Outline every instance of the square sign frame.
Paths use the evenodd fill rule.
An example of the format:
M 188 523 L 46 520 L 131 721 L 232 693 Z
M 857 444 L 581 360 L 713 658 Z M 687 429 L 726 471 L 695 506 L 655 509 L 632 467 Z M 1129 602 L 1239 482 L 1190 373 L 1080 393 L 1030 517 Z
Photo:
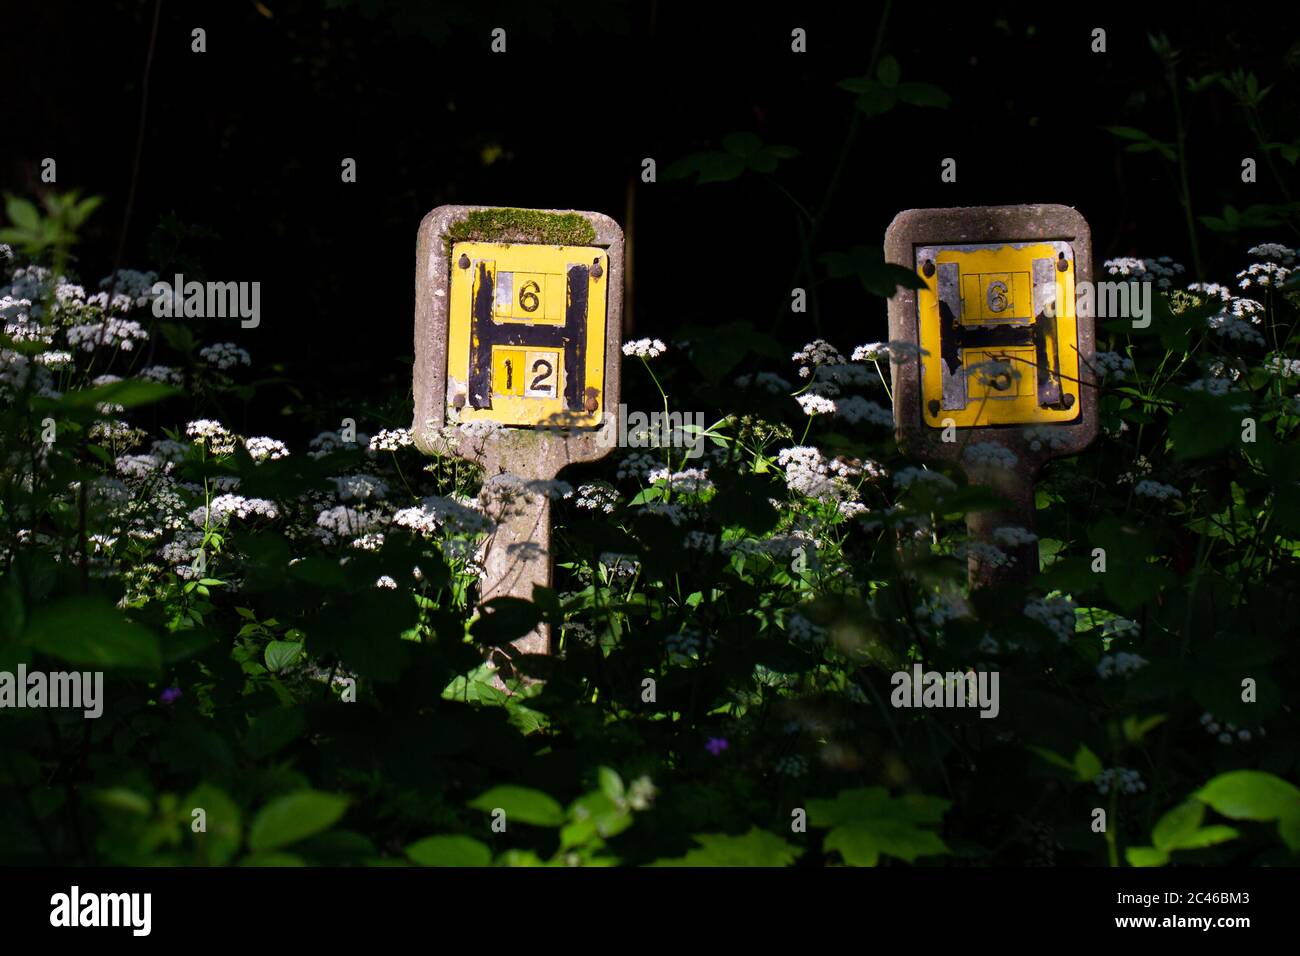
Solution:
M 620 389 L 625 238 L 619 224 L 604 214 L 574 210 L 524 210 L 489 206 L 444 205 L 431 210 L 421 222 L 417 239 L 412 437 L 424 454 L 452 454 L 478 463 L 488 475 L 509 473 L 532 479 L 552 479 L 565 465 L 602 458 L 615 444 Z M 468 314 L 456 328 L 450 319 L 453 303 L 467 307 L 481 286 L 481 266 L 495 257 L 511 262 L 510 302 L 494 282 L 488 307 L 495 330 L 505 329 L 502 342 L 483 351 L 480 359 L 489 384 L 492 370 L 510 378 L 509 388 L 498 382 L 499 413 L 481 407 L 486 397 L 470 398 Z M 589 295 L 582 328 L 597 354 L 587 357 L 581 391 L 582 411 L 570 411 L 561 394 L 562 384 L 574 369 L 537 366 L 538 373 L 527 379 L 531 366 L 564 351 L 562 332 L 575 288 Z M 503 426 L 469 442 L 446 440 L 444 425 L 487 420 L 498 421 Z M 568 270 L 579 265 L 587 270 L 583 286 L 575 286 Z M 514 361 L 522 358 L 523 390 L 516 396 Z M 534 425 L 528 419 L 540 410 L 544 424 Z M 593 336 L 592 321 L 603 323 Z
M 1078 282 L 1093 282 L 1090 228 L 1081 214 L 1067 205 L 1039 204 L 907 210 L 897 215 L 885 233 L 885 261 L 915 271 L 928 287 L 922 291 L 899 288 L 888 304 L 889 338 L 920 350 L 936 343 L 938 328 L 922 331 L 922 322 L 944 314 L 936 306 L 946 298 L 937 281 L 975 282 L 969 291 L 958 286 L 946 295 L 959 314 L 950 317 L 961 324 L 959 343 L 979 355 L 1007 355 L 1014 366 L 1042 344 L 1044 333 L 1036 328 L 1048 286 L 1045 276 L 1034 277 L 1037 260 L 1053 259 L 1068 266 L 1057 274 L 1073 280 L 1069 288 L 1057 278 L 1050 286 L 1070 293 L 1053 307 L 1063 318 L 1056 330 L 1073 325 L 1072 335 L 1047 334 L 1047 348 L 1055 347 L 1056 375 L 1037 376 L 1037 361 L 1016 381 L 1015 390 L 1031 392 L 1007 407 L 1041 408 L 1030 421 L 984 423 L 979 414 L 954 412 L 970 406 L 965 389 L 976 381 L 945 382 L 942 355 L 936 353 L 890 362 L 897 441 L 906 454 L 928 462 L 961 464 L 961 453 L 969 442 L 989 442 L 1009 448 L 1019 459 L 1018 471 L 1030 482 L 1047 460 L 1083 451 L 1098 435 L 1097 392 L 1093 366 L 1095 331 L 1092 317 L 1076 315 L 1074 290 Z M 1035 450 L 1025 432 L 1050 428 L 1050 440 L 1038 440 Z M 971 330 L 983 326 L 995 346 L 985 350 Z M 958 441 L 944 441 L 944 418 L 953 418 Z M 1076 371 L 1074 389 L 1061 389 L 1060 375 Z M 981 300 L 962 309 L 963 292 L 980 294 Z M 997 313 L 1012 311 L 1012 320 L 997 326 Z M 936 272 L 927 277 L 927 260 L 935 260 Z M 1077 394 L 1077 400 L 1065 408 L 1066 394 Z M 990 308 L 983 307 L 984 291 L 990 293 Z M 940 401 L 938 415 L 928 405 Z

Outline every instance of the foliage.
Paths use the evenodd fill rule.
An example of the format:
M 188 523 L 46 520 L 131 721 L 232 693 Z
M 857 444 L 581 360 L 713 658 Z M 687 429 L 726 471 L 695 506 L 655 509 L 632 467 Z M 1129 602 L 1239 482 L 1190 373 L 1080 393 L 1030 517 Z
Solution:
M 1006 527 L 1004 548 L 967 539 L 964 516 L 998 503 L 961 477 L 903 461 L 893 440 L 888 363 L 917 360 L 901 343 L 814 340 L 784 360 L 776 333 L 746 323 L 686 331 L 676 343 L 630 343 L 625 385 L 663 406 L 707 412 L 695 446 L 626 448 L 557 482 L 496 488 L 458 458 L 421 456 L 411 444 L 405 395 L 382 398 L 298 448 L 235 428 L 256 388 L 247 351 L 206 328 L 152 315 L 153 273 L 117 271 L 92 293 L 61 269 L 93 201 L 64 196 L 36 205 L 12 199 L 0 309 L 5 324 L 0 373 L 0 669 L 104 671 L 103 715 L 9 706 L 0 715 L 0 858 L 9 863 L 264 865 L 847 865 L 1293 863 L 1300 839 L 1294 716 L 1284 696 L 1299 681 L 1300 411 L 1294 250 L 1277 242 L 1248 245 L 1234 289 L 1164 259 L 1109 259 L 1107 274 L 1159 285 L 1151 324 L 1098 323 L 1101 438 L 1085 455 L 1051 464 L 1038 483 L 1036 532 Z M 797 152 L 740 132 L 672 169 L 700 184 L 764 176 L 798 207 L 806 285 L 856 278 L 875 306 L 916 277 L 884 262 L 878 247 L 822 250 L 816 236 L 826 204 L 804 204 L 772 179 Z M 544 494 L 554 500 L 556 588 L 478 605 L 479 550 L 504 511 Z M 891 676 L 916 664 L 937 672 L 999 671 L 1002 697 L 997 720 L 966 709 L 914 711 L 890 706 Z M 897 60 L 875 56 L 864 78 L 845 81 L 856 122 L 873 122 L 897 106 L 944 107 L 938 88 L 903 80 Z M 968 591 L 968 561 L 1003 563 L 1035 536 L 1042 560 L 1028 584 Z M 546 621 L 557 638 L 552 658 L 522 658 L 509 681 L 484 664 L 484 654 Z M 1185 163 L 1185 135 L 1114 127 L 1122 141 L 1164 163 Z M 1285 202 L 1211 222 L 1196 219 L 1185 192 L 1189 222 L 1228 232 L 1295 221 Z M 1255 115 L 1269 87 L 1223 72 Z M 1098 807 L 1108 816 L 1104 835 L 1086 825 Z M 1172 77 L 1178 58 L 1156 44 Z

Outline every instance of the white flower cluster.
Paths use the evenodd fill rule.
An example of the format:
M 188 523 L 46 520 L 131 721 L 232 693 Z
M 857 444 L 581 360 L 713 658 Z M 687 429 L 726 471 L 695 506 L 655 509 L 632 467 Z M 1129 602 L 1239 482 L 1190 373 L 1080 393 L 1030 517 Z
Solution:
M 1184 267 L 1166 256 L 1150 259 L 1123 257 L 1104 261 L 1104 266 L 1110 275 L 1119 275 L 1137 279 L 1154 279 L 1157 287 L 1165 290 L 1172 286 L 1174 277 L 1185 272 Z
M 406 508 L 398 511 L 393 518 L 394 524 L 425 534 L 431 534 L 444 526 L 449 532 L 474 535 L 491 529 L 493 523 L 471 503 L 440 496 L 432 496 L 423 499 L 418 507 Z
M 1194 293 L 1199 297 L 1207 299 L 1218 299 L 1226 303 L 1231 301 L 1233 297 L 1232 292 L 1229 288 L 1217 283 L 1203 283 L 1197 282 L 1187 285 L 1187 291 Z
M 828 461 L 817 448 L 809 446 L 795 446 L 778 451 L 777 462 L 784 469 L 787 488 L 795 493 L 828 502 L 838 501 L 850 495 L 851 491 L 843 477 L 846 467 L 841 463 Z
M 1273 355 L 1264 364 L 1265 370 L 1283 379 L 1300 378 L 1300 359 L 1292 359 L 1277 355 Z
M 309 447 L 308 456 L 317 459 L 324 457 L 340 449 L 351 447 L 359 444 L 368 446 L 370 439 L 365 433 L 357 432 L 351 442 L 344 440 L 343 431 L 324 431 L 309 441 Z
M 824 339 L 816 339 L 792 355 L 792 361 L 800 365 L 799 374 L 800 378 L 809 378 L 812 374 L 812 369 L 817 366 L 834 364 L 839 365 L 845 362 L 843 355 L 832 345 Z
M 254 437 L 243 440 L 245 447 L 252 459 L 257 462 L 268 460 L 278 460 L 289 456 L 290 452 L 283 442 L 269 437 Z
M 899 470 L 894 474 L 893 481 L 895 487 L 901 489 L 916 485 L 929 485 L 942 490 L 950 490 L 956 487 L 953 481 L 941 473 L 927 469 L 909 466 Z
M 919 624 L 933 629 L 941 627 L 950 621 L 971 616 L 971 609 L 965 598 L 958 594 L 954 593 L 949 595 L 935 594 L 926 595 L 914 609 L 914 616 Z
M 186 428 L 186 433 L 196 444 L 205 445 L 210 453 L 218 455 L 232 453 L 234 449 L 234 437 L 231 432 L 218 422 L 206 419 L 201 419 L 187 423 Z
M 1031 544 L 1039 540 L 1037 535 L 1020 526 L 1006 526 L 996 528 L 992 533 L 992 537 L 995 543 L 1003 547 L 1015 548 Z
M 139 480 L 147 479 L 160 472 L 164 474 L 170 472 L 173 464 L 153 454 L 132 454 L 116 457 L 115 466 L 118 474 L 125 478 Z
M 413 446 L 413 439 L 411 430 L 404 428 L 396 429 L 382 429 L 379 433 L 369 440 L 369 451 L 395 451 L 400 448 Z
M 622 347 L 623 355 L 634 356 L 644 359 L 651 359 L 662 355 L 667 349 L 665 343 L 658 339 L 645 338 L 624 343 Z
M 701 530 L 691 530 L 686 532 L 683 541 L 683 547 L 691 550 L 714 551 L 717 543 L 717 536 Z
M 1098 378 L 1103 380 L 1110 379 L 1117 381 L 1123 381 L 1127 374 L 1134 372 L 1134 365 L 1132 360 L 1113 351 L 1095 352 L 1093 359 L 1093 369 Z
M 124 298 L 131 304 L 127 307 L 142 307 L 148 304 L 153 298 L 152 288 L 158 278 L 157 273 L 150 271 L 141 271 L 129 269 L 119 269 L 114 274 L 101 279 L 99 287 L 104 290 L 113 292 L 115 301 L 120 297 Z
M 1018 463 L 1018 459 L 1014 452 L 1002 445 L 994 442 L 976 442 L 967 446 L 963 454 L 964 461 L 971 467 L 1010 470 L 1015 468 Z
M 617 490 L 606 483 L 587 483 L 579 486 L 576 492 L 575 506 L 580 509 L 596 511 L 601 511 L 607 514 L 614 512 L 619 496 Z
M 629 579 L 635 576 L 640 570 L 640 562 L 630 555 L 612 552 L 602 552 L 598 558 L 598 563 L 605 568 L 614 579 Z
M 820 414 L 833 414 L 836 409 L 836 402 L 832 399 L 813 392 L 797 395 L 796 400 L 804 413 L 809 416 L 814 416 Z
M 1245 728 L 1238 728 L 1234 723 L 1222 721 L 1209 712 L 1204 712 L 1200 719 L 1200 723 L 1210 735 L 1215 736 L 1221 744 L 1231 744 L 1235 741 L 1248 742 L 1253 738 L 1250 730 Z M 1265 728 L 1257 727 L 1255 732 L 1261 737 L 1266 736 Z
M 72 325 L 65 333 L 69 345 L 74 348 L 79 348 L 83 351 L 92 351 L 97 347 L 118 347 L 124 351 L 133 351 L 135 341 L 147 340 L 149 335 L 137 321 L 109 317 L 100 322 Z
M 183 375 L 180 371 L 166 365 L 152 365 L 141 369 L 136 375 L 142 379 L 167 384 L 180 385 L 183 381 Z
M 1146 785 L 1142 780 L 1139 772 L 1132 769 L 1117 767 L 1103 770 L 1095 777 L 1094 782 L 1099 792 L 1104 795 L 1109 793 L 1113 788 L 1117 793 L 1128 794 L 1133 794 L 1146 791 Z
M 1133 470 L 1124 472 L 1119 475 L 1118 480 L 1122 483 L 1128 484 L 1141 480 L 1142 477 L 1151 473 L 1153 467 L 1148 458 L 1144 455 L 1138 454 L 1134 460 L 1133 466 Z
M 1289 267 L 1296 263 L 1297 251 L 1280 243 L 1264 243 L 1248 249 L 1248 253 L 1259 258 L 1279 263 Z
M 1125 652 L 1116 652 L 1102 657 L 1096 667 L 1098 675 L 1103 679 L 1107 679 L 1113 676 L 1126 676 L 1137 671 L 1149 663 L 1146 659 L 1136 654 Z
M 1022 433 L 1026 440 L 1031 451 L 1039 451 L 1045 448 L 1052 450 L 1060 450 L 1066 447 L 1066 441 L 1058 426 L 1032 426 L 1024 429 Z
M 734 384 L 739 388 L 748 388 L 752 386 L 774 395 L 790 392 L 792 385 L 782 377 L 774 373 L 765 371 L 750 375 L 746 374 L 736 377 Z
M 892 427 L 894 423 L 893 413 L 875 402 L 859 396 L 853 396 L 837 400 L 832 403 L 834 414 L 852 424 L 863 422 L 884 427 Z
M 648 473 L 646 477 L 647 482 L 651 484 L 663 483 L 673 490 L 688 494 L 698 494 L 712 489 L 714 484 L 709 480 L 707 469 L 691 468 L 682 471 L 670 473 L 666 467 L 659 467 Z
M 251 360 L 248 352 L 231 342 L 213 344 L 200 349 L 199 354 L 202 359 L 220 370 L 227 370 L 237 365 L 249 366 Z
M 1226 378 L 1210 377 L 1203 377 L 1187 384 L 1186 388 L 1190 391 L 1204 392 L 1209 395 L 1219 397 L 1227 394 L 1235 389 L 1232 381 Z
M 386 522 L 383 513 L 345 505 L 337 505 L 324 508 L 318 512 L 316 520 L 317 533 L 324 544 L 333 545 L 340 538 L 360 538 L 375 531 Z
M 914 344 L 903 340 L 892 340 L 886 343 L 871 343 L 856 347 L 852 354 L 852 361 L 868 361 L 877 362 L 886 358 L 897 365 L 913 361 L 931 353 Z
M 826 637 L 826 629 L 812 622 L 803 614 L 794 610 L 785 617 L 785 630 L 788 637 L 793 641 L 797 643 L 819 646 L 825 643 Z
M 1226 312 L 1207 318 L 1207 326 L 1219 336 L 1234 343 L 1262 347 L 1266 344 L 1266 340 L 1250 321 L 1231 315 Z
M 200 506 L 190 513 L 190 521 L 199 528 L 209 525 L 225 525 L 232 516 L 242 519 L 257 516 L 275 520 L 279 515 L 279 510 L 274 502 L 260 498 L 248 498 L 233 494 L 222 494 L 212 499 L 210 506 Z
M 1025 616 L 1047 627 L 1058 639 L 1061 643 L 1068 643 L 1075 633 L 1076 627 L 1075 604 L 1070 598 L 1059 596 L 1035 598 L 1026 603 L 1023 612 Z
M 643 514 L 655 515 L 667 518 L 675 527 L 680 527 L 688 516 L 682 505 L 676 503 L 656 502 L 647 502 L 640 507 Z
M 655 471 L 664 467 L 661 461 L 652 454 L 641 452 L 632 452 L 620 461 L 617 469 L 616 476 L 618 480 L 631 479 L 642 480 Z
M 1284 284 L 1293 270 L 1273 262 L 1264 262 L 1251 265 L 1246 269 L 1236 274 L 1240 288 L 1247 289 L 1252 286 L 1277 288 Z
M 1140 480 L 1134 487 L 1134 493 L 1138 495 L 1164 501 L 1173 498 L 1181 498 L 1181 492 L 1173 486 L 1152 480 Z
M 386 498 L 388 491 L 388 486 L 383 480 L 371 475 L 361 474 L 331 478 L 335 486 L 337 496 L 340 501 L 366 501 L 371 499 L 380 500 Z

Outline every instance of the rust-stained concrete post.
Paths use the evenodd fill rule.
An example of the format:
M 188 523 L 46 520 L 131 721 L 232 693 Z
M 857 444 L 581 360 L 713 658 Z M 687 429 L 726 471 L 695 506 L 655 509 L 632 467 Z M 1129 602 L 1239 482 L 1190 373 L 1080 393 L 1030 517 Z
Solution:
M 483 467 L 485 479 L 480 501 L 494 524 L 483 557 L 480 603 L 504 596 L 532 600 L 534 586 L 550 587 L 552 577 L 550 501 L 546 487 L 566 465 L 600 458 L 617 444 L 623 292 L 623 232 L 613 220 L 599 213 L 449 205 L 433 209 L 421 222 L 417 242 L 413 440 L 423 453 L 457 456 Z M 545 654 L 551 651 L 549 627 L 545 624 L 505 648 L 494 660 L 504 668 L 514 654 Z
M 1056 204 L 904 210 L 890 224 L 885 237 L 885 261 L 916 272 L 925 289 L 899 289 L 888 305 L 890 341 L 905 343 L 891 362 L 896 435 L 902 451 L 923 462 L 957 464 L 971 483 L 991 490 L 1006 502 L 1003 507 L 967 513 L 967 527 L 974 540 L 992 545 L 998 528 L 1017 527 L 1033 532 L 1036 477 L 1048 459 L 1082 452 L 1097 434 L 1097 394 L 1093 372 L 1094 328 L 1090 309 L 1076 309 L 1075 289 L 1093 280 L 1089 226 L 1077 210 Z M 997 546 L 1016 560 L 1000 568 L 984 564 L 972 553 L 968 566 L 971 587 L 1033 579 L 1038 569 L 1038 549 L 1036 543 Z

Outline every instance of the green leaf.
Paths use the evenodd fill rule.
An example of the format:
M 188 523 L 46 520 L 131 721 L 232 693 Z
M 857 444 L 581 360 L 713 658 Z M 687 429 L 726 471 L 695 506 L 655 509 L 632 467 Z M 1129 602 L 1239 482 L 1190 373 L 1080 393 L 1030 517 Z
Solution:
M 1058 767 L 1072 772 L 1075 768 L 1071 762 L 1059 754 L 1046 748 L 1032 745 L 1027 748 L 1052 764 Z
M 406 855 L 414 862 L 422 866 L 439 867 L 485 867 L 491 865 L 492 853 L 489 847 L 477 840 L 466 836 L 448 835 L 427 837 L 405 847 Z
M 883 86 L 890 88 L 897 86 L 901 77 L 901 68 L 897 60 L 893 56 L 887 55 L 880 62 L 877 69 L 877 78 Z
M 193 821 L 193 809 L 200 808 L 204 810 L 205 831 L 193 833 L 192 837 L 199 856 L 208 865 L 220 866 L 228 863 L 239 850 L 242 837 L 241 814 L 239 806 L 222 790 L 205 782 L 191 791 L 182 804 L 182 809 Z
M 38 651 L 74 664 L 102 667 L 157 671 L 161 664 L 161 652 L 158 638 L 147 629 L 126 619 L 121 612 L 106 600 L 90 595 L 78 595 L 31 611 L 24 639 Z
M 350 801 L 344 796 L 305 789 L 272 800 L 257 813 L 250 830 L 249 845 L 253 851 L 273 850 L 292 844 L 329 829 L 343 816 Z
M 842 790 L 834 800 L 815 799 L 807 801 L 809 823 L 817 828 L 830 827 L 823 846 L 826 851 L 838 850 L 847 864 L 855 866 L 875 866 L 883 853 L 912 863 L 920 856 L 945 854 L 949 852 L 938 834 L 926 828 L 940 823 L 950 803 L 940 798 L 918 795 L 893 798 L 882 787 Z
M 1124 719 L 1122 726 L 1126 741 L 1132 743 L 1139 743 L 1152 730 L 1167 720 L 1167 715 L 1153 715 L 1142 719 L 1135 716 L 1131 716 Z
M 540 826 L 557 827 L 564 823 L 565 815 L 562 806 L 546 793 L 535 789 L 506 785 L 492 788 L 469 803 L 469 807 L 491 813 L 498 809 L 505 810 L 507 823 L 518 822 Z
M 1257 821 L 1279 820 L 1300 815 L 1300 790 L 1287 781 L 1266 772 L 1250 770 L 1239 770 L 1217 775 L 1192 795 L 1224 816 L 1234 819 Z
M 14 226 L 24 230 L 38 231 L 40 222 L 40 216 L 38 208 L 28 200 L 12 196 L 6 196 L 5 208 L 7 217 Z
M 1103 771 L 1102 761 L 1087 747 L 1081 744 L 1074 757 L 1073 766 L 1080 782 L 1091 782 Z
M 905 82 L 899 84 L 896 89 L 896 93 L 901 101 L 913 106 L 946 109 L 949 105 L 952 97 L 939 87 L 932 84 L 919 82 Z
M 1154 845 L 1162 851 L 1177 849 L 1181 845 L 1181 841 L 1199 828 L 1205 813 L 1205 805 L 1195 800 L 1188 800 L 1164 814 L 1154 827 L 1152 837 Z
M 722 834 L 696 834 L 691 837 L 702 847 L 690 850 L 682 857 L 656 860 L 651 866 L 757 867 L 786 867 L 805 852 L 803 848 L 791 845 L 779 837 L 755 826 L 742 836 Z
M 1167 865 L 1169 856 L 1164 852 L 1153 847 L 1128 847 L 1125 851 L 1126 860 L 1132 867 L 1157 867 Z
M 303 655 L 303 645 L 297 642 L 281 641 L 271 641 L 266 646 L 264 653 L 264 659 L 267 669 L 274 673 L 281 671 L 297 662 Z

